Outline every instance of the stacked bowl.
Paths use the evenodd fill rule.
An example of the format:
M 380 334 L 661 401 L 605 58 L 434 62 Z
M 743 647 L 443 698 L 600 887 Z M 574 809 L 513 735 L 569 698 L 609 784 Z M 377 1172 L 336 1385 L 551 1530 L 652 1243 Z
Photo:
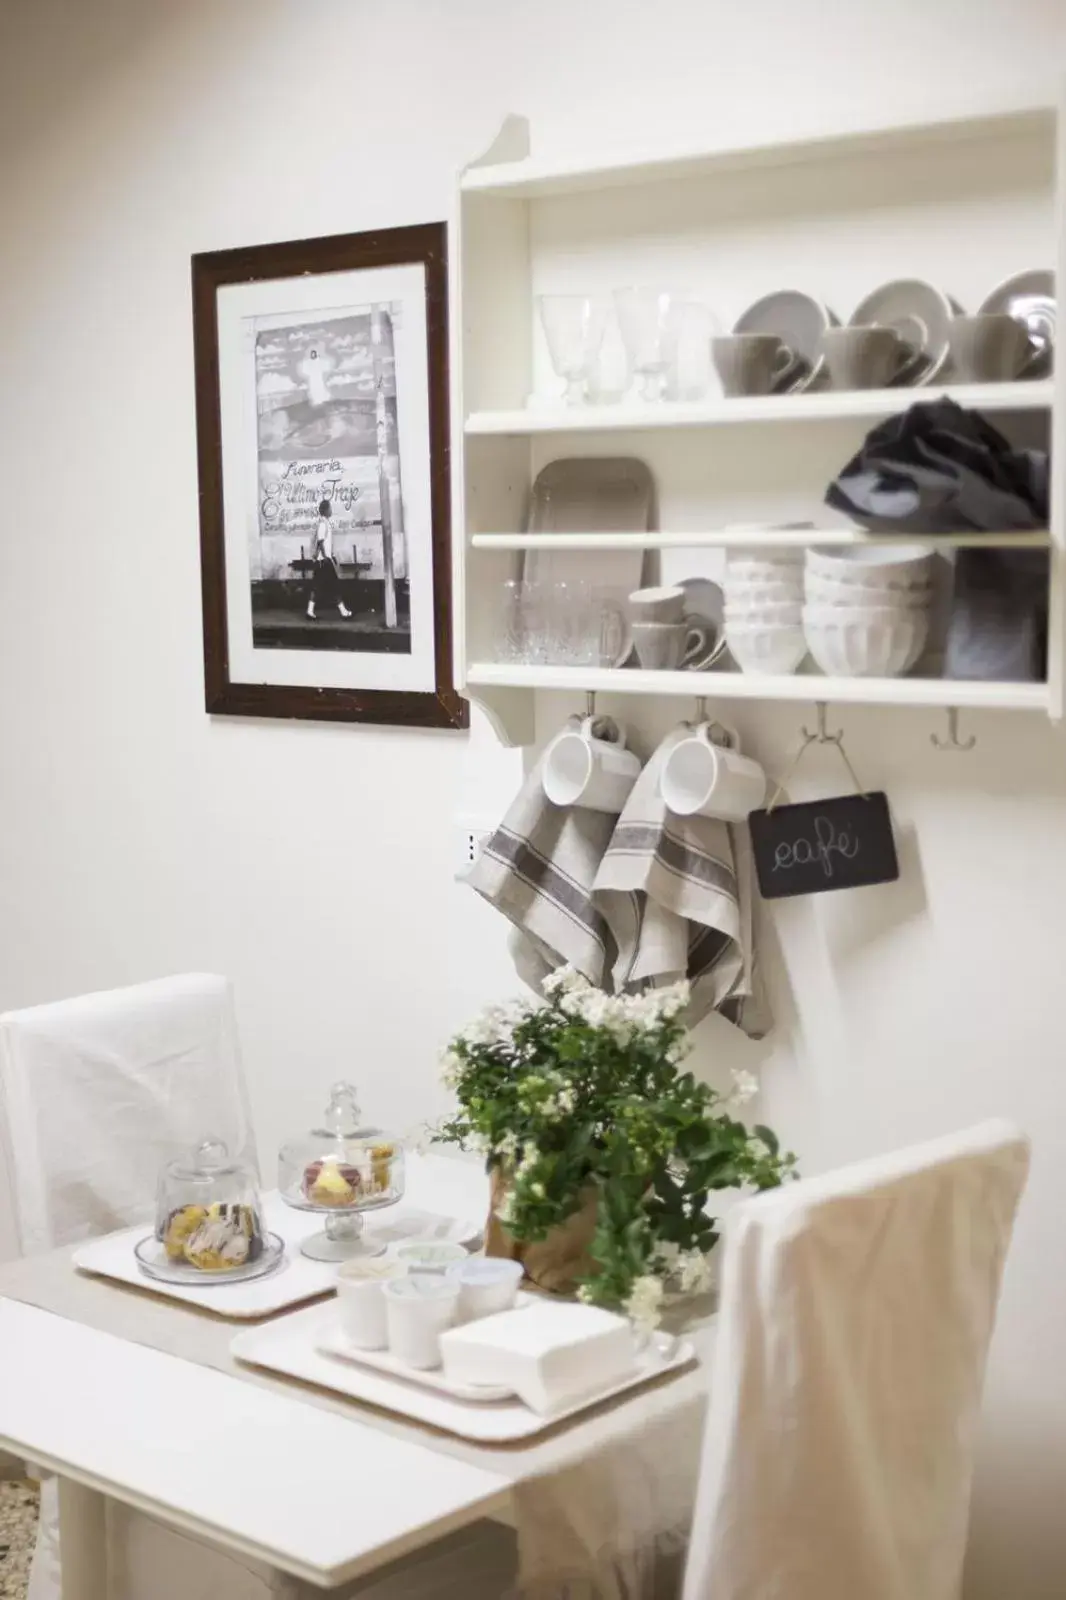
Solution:
M 747 674 L 786 674 L 795 672 L 808 650 L 803 627 L 804 573 L 804 551 L 775 548 L 758 555 L 738 551 L 728 554 L 723 588 L 725 597 L 724 620 L 726 641 L 734 661 Z
M 899 676 L 909 671 L 917 662 L 927 644 L 934 593 L 933 580 L 935 553 L 923 545 L 860 545 L 833 550 L 812 548 L 806 554 L 803 626 L 807 645 L 820 670 L 831 676 Z

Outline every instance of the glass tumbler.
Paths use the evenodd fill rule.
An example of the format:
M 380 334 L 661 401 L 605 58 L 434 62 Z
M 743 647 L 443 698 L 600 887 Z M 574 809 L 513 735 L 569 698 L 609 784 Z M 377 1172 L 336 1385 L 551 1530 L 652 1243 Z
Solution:
M 648 288 L 629 287 L 614 290 L 614 296 L 619 324 L 631 369 L 640 382 L 640 397 L 649 402 L 658 402 L 663 398 L 665 377 L 671 353 L 673 336 L 671 331 L 676 297 L 667 292 Z
M 585 402 L 588 375 L 602 344 L 606 324 L 607 304 L 601 298 L 587 295 L 547 294 L 536 297 L 552 364 L 556 374 L 566 381 L 565 402 L 570 406 Z
M 718 321 L 709 307 L 698 300 L 675 298 L 672 303 L 664 336 L 666 359 L 665 395 L 667 399 L 680 401 L 701 399 L 707 394 L 712 378 L 712 339 L 719 330 Z
M 557 641 L 557 631 L 552 604 L 554 585 L 541 580 L 511 579 L 501 585 L 499 621 L 495 647 L 495 658 L 503 664 L 545 664 L 551 661 Z

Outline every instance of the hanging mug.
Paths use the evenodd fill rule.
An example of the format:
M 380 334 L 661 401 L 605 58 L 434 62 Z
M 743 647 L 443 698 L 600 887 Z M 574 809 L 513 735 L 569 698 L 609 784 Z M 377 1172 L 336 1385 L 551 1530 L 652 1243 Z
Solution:
M 609 720 L 585 717 L 578 728 L 569 727 L 557 736 L 546 753 L 542 773 L 542 786 L 547 799 L 558 806 L 576 806 L 617 815 L 621 812 L 642 768 L 640 759 L 625 747 L 625 731 Z M 613 738 L 603 736 L 609 732 Z
M 733 822 L 741 822 L 764 803 L 767 777 L 758 762 L 741 754 L 737 732 L 718 724 L 704 722 L 673 746 L 664 763 L 660 779 L 660 791 L 668 810 L 680 816 L 698 815 Z M 717 729 L 727 742 L 716 742 L 712 734 Z

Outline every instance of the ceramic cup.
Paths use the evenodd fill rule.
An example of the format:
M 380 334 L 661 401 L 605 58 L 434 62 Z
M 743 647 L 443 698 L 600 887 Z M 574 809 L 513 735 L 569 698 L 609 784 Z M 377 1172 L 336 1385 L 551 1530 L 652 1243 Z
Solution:
M 459 1283 L 446 1277 L 417 1275 L 387 1280 L 382 1286 L 386 1309 L 388 1348 L 397 1359 L 419 1369 L 431 1369 L 441 1365 L 440 1336 L 456 1320 L 460 1289 Z
M 662 797 L 668 809 L 679 816 L 700 815 L 736 822 L 745 821 L 750 812 L 761 806 L 765 798 L 766 778 L 761 765 L 740 753 L 736 731 L 704 722 L 675 745 L 667 757 L 661 773 L 660 786 Z M 716 743 L 711 736 L 715 731 L 729 743 Z
M 713 652 L 717 639 L 713 625 L 705 619 L 691 615 L 676 623 L 651 622 L 634 624 L 632 630 L 635 649 L 641 666 L 651 670 L 671 670 L 700 667 Z
M 388 1342 L 386 1308 L 383 1290 L 383 1282 L 406 1276 L 406 1266 L 400 1262 L 377 1259 L 356 1259 L 344 1263 L 338 1271 L 337 1296 L 339 1319 L 343 1330 L 350 1343 L 359 1349 L 376 1350 L 385 1348 Z
M 570 727 L 557 736 L 545 754 L 541 784 L 548 800 L 559 806 L 575 806 L 615 814 L 620 813 L 641 770 L 640 758 L 625 748 L 625 733 L 609 721 L 586 717 L 578 728 Z M 617 737 L 610 739 L 599 736 L 605 728 L 614 730 Z
M 833 387 L 840 390 L 868 389 L 885 387 L 904 376 L 916 362 L 916 354 L 894 329 L 879 326 L 828 328 L 823 335 L 823 345 Z
M 466 1322 L 512 1309 L 515 1304 L 523 1275 L 521 1262 L 493 1257 L 475 1257 L 449 1267 L 448 1278 L 459 1283 L 458 1322 Z
M 684 615 L 685 593 L 680 587 L 665 586 L 641 589 L 629 595 L 629 604 L 631 617 L 633 623 L 676 623 L 681 621 Z
M 712 355 L 726 396 L 756 395 L 767 394 L 780 385 L 784 385 L 799 367 L 800 359 L 778 336 L 770 334 L 736 334 L 712 339 Z
M 394 1258 L 401 1266 L 404 1271 L 412 1273 L 445 1275 L 450 1267 L 467 1259 L 469 1253 L 462 1245 L 446 1241 L 425 1240 L 411 1241 L 396 1248 Z
M 957 316 L 952 319 L 949 330 L 950 347 L 956 376 L 964 381 L 1008 381 L 1018 378 L 1039 353 L 1031 344 L 1027 331 L 1022 323 L 1007 313 L 988 313 L 972 316 Z

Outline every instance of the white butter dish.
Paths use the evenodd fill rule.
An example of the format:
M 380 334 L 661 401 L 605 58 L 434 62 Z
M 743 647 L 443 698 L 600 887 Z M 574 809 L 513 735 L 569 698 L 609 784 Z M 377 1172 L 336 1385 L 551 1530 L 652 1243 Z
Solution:
M 507 1386 L 538 1414 L 547 1415 L 586 1395 L 609 1387 L 633 1370 L 636 1349 L 630 1324 L 625 1319 L 593 1307 L 545 1302 L 489 1316 L 441 1334 L 440 1346 L 446 1379 L 455 1383 Z

